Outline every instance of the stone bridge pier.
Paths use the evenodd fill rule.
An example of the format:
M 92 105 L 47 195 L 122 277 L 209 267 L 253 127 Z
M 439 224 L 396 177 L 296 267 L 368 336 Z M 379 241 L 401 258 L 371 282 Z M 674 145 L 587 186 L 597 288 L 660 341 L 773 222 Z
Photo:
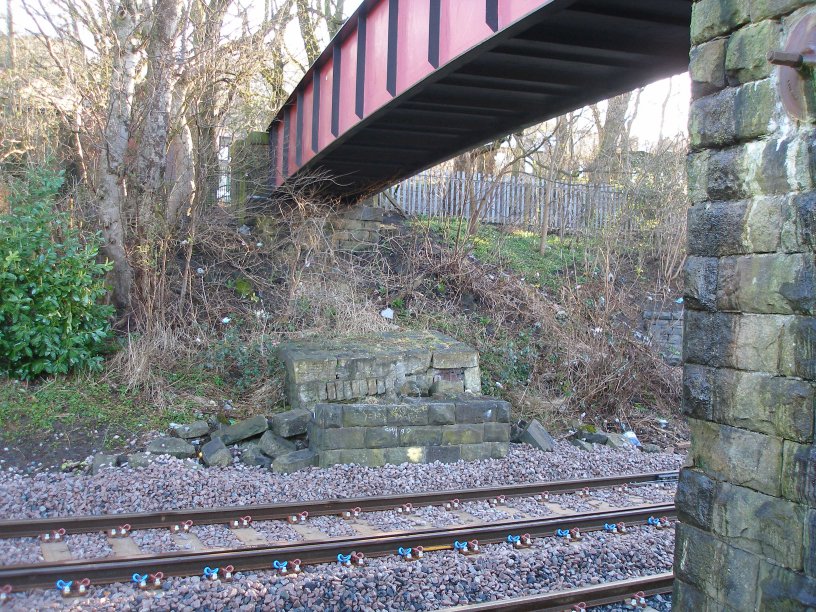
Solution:
M 784 49 L 800 19 L 816 15 L 814 0 L 697 0 L 693 6 L 691 67 L 693 98 L 690 120 L 692 149 L 688 160 L 690 201 L 684 349 L 684 410 L 689 419 L 692 436 L 689 466 L 682 471 L 677 498 L 679 514 L 675 560 L 675 605 L 677 610 L 816 610 L 816 448 L 814 444 L 814 379 L 816 375 L 816 271 L 816 135 L 812 118 L 816 93 L 813 71 L 805 72 L 811 119 L 792 119 L 780 94 L 780 69 L 767 62 L 768 51 Z

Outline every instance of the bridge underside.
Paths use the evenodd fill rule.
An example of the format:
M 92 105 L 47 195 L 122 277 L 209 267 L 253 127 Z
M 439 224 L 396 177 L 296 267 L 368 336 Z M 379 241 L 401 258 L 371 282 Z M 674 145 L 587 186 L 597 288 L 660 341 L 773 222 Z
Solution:
M 546 4 L 442 66 L 335 138 L 299 168 L 293 168 L 289 178 L 322 172 L 335 178 L 324 185 L 329 193 L 351 200 L 372 192 L 469 149 L 522 128 L 687 70 L 691 0 L 556 0 Z

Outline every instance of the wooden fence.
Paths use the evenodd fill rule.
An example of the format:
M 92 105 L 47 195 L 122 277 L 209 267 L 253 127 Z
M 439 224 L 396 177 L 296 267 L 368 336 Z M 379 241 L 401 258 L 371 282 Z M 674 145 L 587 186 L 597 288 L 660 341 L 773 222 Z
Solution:
M 625 191 L 606 185 L 573 184 L 547 181 L 527 176 L 497 178 L 480 174 L 470 175 L 464 173 L 442 174 L 425 172 L 402 182 L 387 192 L 378 195 L 378 204 L 387 208 L 395 204 L 409 216 L 424 215 L 434 217 L 454 216 L 469 219 L 476 214 L 485 223 L 536 228 L 541 226 L 547 200 L 549 197 L 548 225 L 551 231 L 566 233 L 580 233 L 601 229 L 622 215 L 626 202 Z

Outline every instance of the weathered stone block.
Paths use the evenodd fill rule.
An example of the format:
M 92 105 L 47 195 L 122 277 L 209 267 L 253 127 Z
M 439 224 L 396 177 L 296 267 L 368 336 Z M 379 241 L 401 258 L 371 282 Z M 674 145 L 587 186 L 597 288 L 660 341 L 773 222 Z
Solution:
M 314 409 L 314 420 L 315 424 L 324 429 L 335 428 L 339 428 L 343 426 L 343 412 L 344 406 L 339 404 L 317 404 Z
M 511 426 L 509 423 L 484 423 L 484 440 L 487 442 L 502 442 L 509 443 Z
M 442 427 L 442 445 L 478 444 L 484 441 L 484 424 L 457 424 Z
M 384 449 L 384 458 L 386 463 L 396 465 L 400 465 L 404 463 L 426 463 L 426 448 L 419 446 L 412 447 L 406 447 L 388 448 Z
M 479 367 L 469 367 L 464 369 L 464 386 L 465 392 L 476 394 L 481 394 L 481 376 Z
M 453 463 L 459 461 L 461 458 L 461 445 L 450 445 L 448 446 L 432 446 L 427 448 L 425 454 L 427 463 L 431 463 L 437 461 L 441 463 Z
M 205 464 L 210 467 L 227 467 L 233 464 L 233 459 L 232 454 L 220 438 L 215 438 L 210 441 L 201 447 L 202 459 Z
M 242 420 L 223 429 L 220 434 L 221 440 L 228 446 L 240 441 L 264 433 L 268 428 L 268 422 L 266 417 L 262 415 L 257 415 L 248 419 Z
M 783 464 L 781 473 L 782 483 L 782 493 L 784 497 L 790 500 L 816 507 L 816 446 L 798 444 L 787 440 L 784 442 L 783 457 Z
M 97 453 L 92 459 L 91 468 L 91 474 L 95 475 L 104 469 L 116 467 L 117 463 L 117 455 L 101 453 Z
M 270 431 L 266 431 L 261 437 L 258 444 L 261 451 L 269 457 L 274 458 L 287 453 L 297 450 L 294 443 L 281 437 Z
M 798 612 L 805 611 L 809 612 L 816 609 L 816 580 L 801 573 L 762 560 L 760 565 L 758 609 L 776 612 Z
M 691 49 L 689 70 L 692 82 L 692 94 L 695 99 L 712 93 L 726 86 L 725 69 L 725 56 L 727 39 L 723 38 L 704 43 Z
M 434 350 L 432 360 L 432 367 L 436 369 L 454 369 L 478 367 L 478 352 L 463 345 L 459 347 L 450 349 L 438 349 Z
M 431 386 L 430 391 L 431 395 L 435 397 L 442 397 L 458 395 L 464 393 L 465 389 L 463 380 L 452 380 L 440 379 L 434 381 Z
M 510 423 L 511 408 L 510 403 L 499 399 L 496 403 L 496 422 L 503 423 Z
M 288 380 L 297 384 L 321 382 L 334 379 L 337 366 L 337 359 L 327 355 L 316 355 L 310 358 L 305 355 L 299 355 L 295 358 L 292 358 L 287 364 L 287 370 Z M 285 361 L 288 355 L 285 348 L 282 354 Z
M 684 370 L 683 411 L 689 416 L 745 429 L 803 443 L 813 442 L 814 420 L 814 384 L 794 378 L 786 378 L 758 372 L 744 372 L 728 369 L 716 369 L 688 364 Z
M 529 444 L 535 448 L 548 452 L 554 451 L 554 441 L 552 437 L 543 426 L 538 421 L 534 419 L 522 434 L 520 438 L 520 442 Z
M 309 410 L 292 410 L 273 415 L 270 420 L 270 428 L 279 436 L 286 438 L 304 434 L 307 432 L 307 428 L 312 419 L 312 414 Z
M 717 288 L 717 309 L 723 311 L 734 311 L 748 313 L 787 314 L 813 314 L 816 310 L 816 266 L 812 255 L 796 254 L 768 254 L 725 258 L 720 261 Z
M 739 30 L 732 35 L 729 40 L 726 53 L 726 76 L 731 84 L 744 83 L 768 77 L 773 66 L 767 59 L 768 52 L 777 48 L 780 35 L 780 24 L 772 20 L 766 20 L 759 23 L 749 25 Z
M 385 464 L 385 454 L 383 449 L 339 449 L 335 450 L 327 450 L 319 452 L 319 466 L 324 467 L 336 464 L 354 464 L 369 467 L 379 467 Z
M 673 596 L 672 601 L 674 606 L 681 610 L 693 610 L 697 612 L 715 612 L 711 605 L 712 602 L 702 592 L 695 587 L 675 577 Z
M 805 574 L 812 578 L 816 578 L 816 554 L 812 554 L 816 549 L 816 509 L 808 509 L 806 517 L 804 531 L 804 550 L 809 552 L 804 555 L 804 568 Z
M 309 467 L 316 466 L 318 459 L 317 453 L 310 449 L 303 449 L 282 455 L 274 459 L 272 465 L 272 471 L 279 473 L 291 473 Z
M 742 549 L 773 560 L 778 564 L 801 571 L 803 564 L 803 529 L 805 510 L 803 506 L 740 486 L 723 483 L 719 487 L 714 502 L 712 517 L 712 531 L 720 535 L 730 543 Z
M 267 468 L 271 467 L 272 459 L 261 451 L 260 447 L 253 445 L 244 449 L 241 453 L 240 459 L 243 464 L 253 467 L 260 467 Z
M 461 445 L 460 454 L 461 459 L 465 461 L 476 461 L 491 458 L 492 446 L 488 443 L 484 443 L 480 444 L 467 444 Z
M 411 426 L 399 428 L 399 443 L 392 446 L 428 446 L 439 445 L 442 440 L 442 434 L 443 428 L 439 426 Z
M 684 271 L 685 275 L 684 291 L 685 302 L 687 307 L 699 310 L 714 311 L 716 307 L 717 280 L 719 268 L 719 259 L 711 257 L 703 257 L 689 256 L 686 262 Z
M 209 427 L 208 422 L 201 420 L 186 424 L 180 425 L 177 427 L 173 428 L 173 433 L 180 438 L 189 439 L 199 438 L 205 436 L 209 433 Z
M 490 457 L 496 459 L 500 459 L 505 457 L 509 451 L 509 442 L 486 442 L 485 444 L 490 447 Z
M 146 446 L 145 450 L 150 453 L 155 454 L 164 454 L 179 458 L 192 458 L 195 454 L 195 448 L 185 440 L 173 437 L 159 437 L 150 441 Z
M 490 400 L 471 400 L 467 401 L 457 401 L 455 409 L 456 419 L 456 423 L 480 423 L 495 422 L 497 417 L 497 402 Z
M 406 426 L 411 425 L 428 425 L 429 420 L 429 412 L 426 405 L 416 405 L 403 404 L 399 405 L 388 406 L 387 411 L 387 424 L 392 425 Z
M 747 22 L 749 18 L 747 2 L 743 0 L 701 0 L 693 5 L 691 27 L 691 39 L 693 44 L 698 44 L 712 39 L 728 32 Z
M 717 483 L 701 472 L 690 468 L 683 468 L 680 474 L 675 501 L 681 521 L 703 530 L 710 531 L 714 505 L 714 500 L 717 494 Z
M 370 449 L 392 447 L 400 446 L 401 430 L 395 426 L 389 426 L 387 427 L 371 427 L 365 428 L 365 436 L 364 441 L 365 447 Z
M 310 447 L 322 450 L 347 449 L 361 449 L 365 448 L 365 436 L 366 428 L 361 427 L 345 428 L 327 429 L 321 432 L 319 441 L 315 440 L 310 442 Z
M 713 146 L 719 147 L 750 140 L 766 135 L 771 127 L 772 114 L 775 107 L 774 100 L 775 92 L 769 79 L 747 84 L 741 87 L 727 89 L 716 94 L 701 98 L 692 103 L 690 114 L 690 126 L 691 144 L 694 149 Z
M 810 0 L 750 0 L 750 9 L 749 11 L 751 20 L 755 22 L 759 22 L 768 18 L 778 17 L 786 15 L 801 7 L 811 4 Z
M 772 495 L 779 495 L 781 491 L 779 479 L 779 471 L 782 465 L 782 439 L 723 425 L 692 419 L 688 419 L 691 432 L 691 447 L 689 455 L 695 466 L 718 479 L 725 480 Z
M 455 412 L 455 405 L 452 403 L 444 403 L 435 402 L 428 404 L 428 425 L 443 425 L 454 424 L 456 419 Z
M 686 524 L 677 524 L 676 537 L 674 571 L 679 579 L 686 583 L 693 584 L 721 606 L 713 609 L 725 609 L 726 602 L 731 610 L 755 610 L 756 586 L 759 570 L 759 558 L 724 543 L 710 533 Z
M 128 467 L 135 469 L 138 468 L 145 468 L 150 466 L 150 464 L 154 462 L 155 456 L 150 453 L 144 452 L 139 452 L 126 455 L 126 460 Z
M 381 427 L 386 425 L 387 421 L 387 411 L 385 406 L 373 404 L 354 404 L 343 406 L 343 427 Z

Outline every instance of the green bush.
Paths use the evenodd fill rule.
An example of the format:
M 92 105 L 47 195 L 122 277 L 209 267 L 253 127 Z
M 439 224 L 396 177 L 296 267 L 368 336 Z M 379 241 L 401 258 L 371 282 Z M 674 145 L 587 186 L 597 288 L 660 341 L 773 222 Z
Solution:
M 103 278 L 109 266 L 96 260 L 101 240 L 99 235 L 83 238 L 77 228 L 72 226 L 67 215 L 55 210 L 54 199 L 62 183 L 62 176 L 46 170 L 30 171 L 24 179 L 13 183 L 9 200 L 10 213 L 0 215 L 0 372 L 26 381 L 44 374 L 66 373 L 75 368 L 101 369 L 102 359 L 98 353 L 110 333 L 108 318 L 113 312 L 112 307 L 98 303 L 106 291 Z

